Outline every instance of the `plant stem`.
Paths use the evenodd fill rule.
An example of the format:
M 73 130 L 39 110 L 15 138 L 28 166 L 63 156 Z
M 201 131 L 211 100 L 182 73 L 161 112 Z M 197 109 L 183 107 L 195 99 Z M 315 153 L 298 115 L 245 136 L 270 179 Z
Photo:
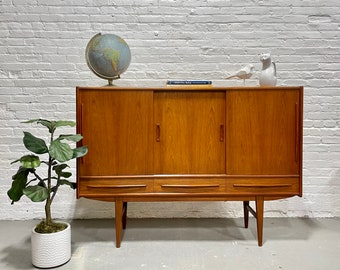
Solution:
M 48 195 L 46 201 L 45 207 L 46 223 L 48 225 L 52 225 L 51 208 L 52 201 L 51 198 L 52 173 L 52 169 L 53 159 L 49 154 L 48 166 L 48 170 L 47 185 L 47 191 Z M 54 141 L 53 140 L 53 131 L 51 134 L 50 142 Z
M 46 224 L 50 225 L 52 224 L 51 211 L 51 203 L 52 203 L 50 194 L 51 192 L 51 177 L 52 161 L 53 161 L 51 157 L 49 157 L 48 173 L 47 186 L 47 190 L 48 194 L 45 205 L 45 212 L 46 220 Z

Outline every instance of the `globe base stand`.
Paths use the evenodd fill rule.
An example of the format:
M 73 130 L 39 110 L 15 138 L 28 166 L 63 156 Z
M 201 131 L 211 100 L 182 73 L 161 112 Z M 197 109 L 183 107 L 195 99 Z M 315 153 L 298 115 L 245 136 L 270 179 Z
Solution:
M 116 76 L 118 77 L 108 79 L 108 86 L 113 86 L 113 80 L 116 80 L 120 78 L 120 75 Z

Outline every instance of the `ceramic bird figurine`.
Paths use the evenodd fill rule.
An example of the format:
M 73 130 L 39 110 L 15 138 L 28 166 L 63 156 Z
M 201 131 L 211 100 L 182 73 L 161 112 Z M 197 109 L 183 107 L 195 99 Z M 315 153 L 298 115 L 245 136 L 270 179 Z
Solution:
M 260 86 L 275 86 L 277 81 L 276 74 L 276 67 L 275 63 L 271 61 L 271 57 L 270 53 L 264 53 L 260 55 L 260 60 L 262 63 L 262 69 L 259 78 L 259 82 Z
M 243 80 L 245 86 L 245 80 L 250 78 L 253 74 L 254 70 L 254 66 L 251 64 L 249 64 L 247 65 L 238 71 L 234 74 L 227 77 L 226 79 L 228 79 L 235 78 L 235 77 Z

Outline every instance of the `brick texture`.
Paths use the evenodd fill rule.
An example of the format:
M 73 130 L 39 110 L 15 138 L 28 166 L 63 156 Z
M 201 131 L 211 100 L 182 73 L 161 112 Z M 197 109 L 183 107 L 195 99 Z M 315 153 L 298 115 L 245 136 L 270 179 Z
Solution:
M 266 203 L 266 216 L 340 217 L 340 75 L 340 0 L 317 0 L 313 1 L 291 0 L 284 1 L 248 0 L 95 0 L 0 0 L 0 205 L 0 219 L 22 219 L 41 218 L 43 207 L 39 204 L 31 204 L 26 198 L 12 206 L 6 194 L 16 167 L 9 164 L 25 152 L 21 142 L 23 129 L 33 129 L 20 121 L 34 118 L 75 119 L 75 86 L 80 85 L 105 85 L 105 81 L 98 78 L 89 70 L 85 62 L 85 47 L 90 38 L 97 33 L 113 33 L 125 38 L 132 51 L 132 64 L 116 85 L 164 85 L 167 79 L 210 79 L 216 85 L 242 85 L 242 81 L 236 80 L 225 81 L 223 77 L 248 63 L 254 63 L 257 73 L 246 84 L 257 85 L 261 65 L 258 54 L 270 51 L 278 69 L 278 85 L 301 85 L 305 86 L 304 131 L 304 197 Z M 198 217 L 237 217 L 242 215 L 241 203 L 188 203 L 132 203 L 129 212 L 130 217 L 179 217 L 183 216 Z M 55 218 L 102 218 L 113 216 L 113 204 L 82 199 L 76 201 L 74 191 L 65 190 L 56 200 L 53 209 Z M 71 170 L 75 172 L 74 162 Z

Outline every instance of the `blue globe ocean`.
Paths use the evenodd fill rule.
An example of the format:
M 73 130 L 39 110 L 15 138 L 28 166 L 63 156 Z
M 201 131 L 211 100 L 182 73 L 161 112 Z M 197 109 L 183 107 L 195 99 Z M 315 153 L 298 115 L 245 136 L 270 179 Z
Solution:
M 103 34 L 99 33 L 93 37 L 88 43 L 86 49 L 86 61 L 89 67 L 96 75 L 109 81 L 109 84 L 112 84 L 112 80 L 118 79 L 122 73 L 126 71 L 130 63 L 131 59 L 131 52 L 129 47 L 125 40 L 118 36 L 113 34 Z

